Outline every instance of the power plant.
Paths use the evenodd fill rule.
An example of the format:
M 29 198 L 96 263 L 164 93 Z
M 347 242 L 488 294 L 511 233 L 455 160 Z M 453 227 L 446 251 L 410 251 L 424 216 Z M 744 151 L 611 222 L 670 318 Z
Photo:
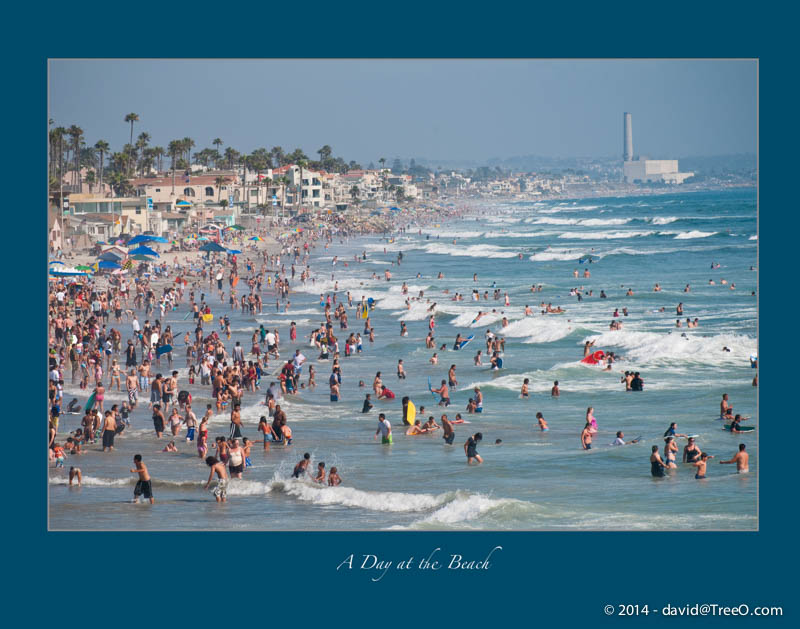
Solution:
M 686 179 L 690 177 L 695 173 L 683 173 L 679 172 L 678 160 L 658 160 L 642 159 L 638 156 L 634 159 L 632 131 L 632 114 L 624 111 L 623 120 L 623 174 L 626 183 L 647 183 L 658 182 L 672 184 L 681 184 Z

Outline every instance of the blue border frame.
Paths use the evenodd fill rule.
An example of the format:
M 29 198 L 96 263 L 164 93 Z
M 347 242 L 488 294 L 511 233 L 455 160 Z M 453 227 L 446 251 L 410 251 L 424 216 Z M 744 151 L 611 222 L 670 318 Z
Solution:
M 6 467 L 6 518 L 19 530 L 7 532 L 7 570 L 17 583 L 12 594 L 17 607 L 47 611 L 47 622 L 87 625 L 136 622 L 159 622 L 173 612 L 183 622 L 217 622 L 218 614 L 239 613 L 248 621 L 362 625 L 409 618 L 429 624 L 441 619 L 460 624 L 518 618 L 526 623 L 604 621 L 603 605 L 625 603 L 655 606 L 701 603 L 784 605 L 784 617 L 767 620 L 770 626 L 787 623 L 796 578 L 784 578 L 779 569 L 798 544 L 788 536 L 789 451 L 770 449 L 792 417 L 779 411 L 780 391 L 792 391 L 788 370 L 780 370 L 776 345 L 789 353 L 784 330 L 788 322 L 767 328 L 761 340 L 761 394 L 760 525 L 759 533 L 235 533 L 47 533 L 44 468 L 34 463 Z M 488 57 L 760 57 L 760 94 L 769 114 L 761 119 L 761 171 L 759 244 L 768 258 L 759 291 L 776 298 L 794 290 L 793 266 L 781 262 L 793 248 L 794 207 L 789 139 L 784 133 L 797 116 L 780 90 L 797 72 L 777 48 L 786 38 L 772 15 L 743 14 L 736 8 L 674 7 L 630 23 L 617 6 L 569 7 L 562 12 L 543 6 L 383 6 L 349 4 L 310 10 L 303 6 L 157 7 L 157 20 L 170 26 L 159 33 L 144 23 L 151 9 L 106 5 L 79 15 L 67 6 L 49 15 L 44 6 L 36 18 L 11 13 L 8 24 L 35 24 L 35 36 L 18 29 L 13 56 L 9 56 L 8 98 L 19 106 L 9 124 L 9 146 L 19 147 L 14 174 L 23 180 L 13 191 L 29 190 L 21 204 L 6 198 L 13 228 L 25 235 L 6 243 L 6 268 L 13 268 L 22 281 L 20 304 L 34 304 L 31 320 L 5 320 L 23 333 L 14 335 L 11 357 L 21 356 L 26 375 L 45 352 L 45 251 L 42 173 L 46 163 L 46 61 L 48 57 L 119 56 Z M 412 555 L 418 560 L 435 548 L 480 560 L 497 544 L 489 571 L 390 571 L 378 583 L 371 582 L 367 571 L 335 569 L 349 555 L 375 554 L 397 562 Z M 39 379 L 32 379 L 29 395 L 17 395 L 7 416 L 38 427 Z M 175 35 L 208 27 L 210 11 L 231 25 L 198 43 Z M 234 552 L 246 566 L 242 580 L 219 568 L 212 552 Z M 302 45 L 293 38 L 295 20 L 308 22 Z M 122 596 L 103 597 L 107 583 Z M 765 311 L 773 318 L 780 311 L 775 303 Z

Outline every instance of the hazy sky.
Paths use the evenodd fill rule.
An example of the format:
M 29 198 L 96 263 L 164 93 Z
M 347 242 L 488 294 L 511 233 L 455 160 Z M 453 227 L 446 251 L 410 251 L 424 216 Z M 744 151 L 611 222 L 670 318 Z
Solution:
M 51 60 L 49 67 L 49 116 L 60 126 L 80 125 L 89 144 L 103 138 L 117 151 L 129 140 L 130 126 L 122 120 L 129 111 L 140 115 L 133 132 L 148 131 L 152 145 L 166 146 L 171 139 L 192 137 L 198 150 L 210 146 L 215 136 L 242 152 L 279 145 L 288 151 L 300 146 L 312 159 L 323 144 L 331 144 L 336 155 L 366 163 L 386 157 L 481 160 L 531 154 L 558 157 L 622 155 L 623 111 L 633 113 L 634 153 L 659 158 L 756 152 L 757 65 L 755 61 L 493 60 Z

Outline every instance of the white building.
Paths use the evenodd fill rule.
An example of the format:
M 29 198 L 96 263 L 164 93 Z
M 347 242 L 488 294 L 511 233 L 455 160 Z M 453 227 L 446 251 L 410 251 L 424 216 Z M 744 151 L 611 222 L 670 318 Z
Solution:
M 640 183 L 661 182 L 671 184 L 681 184 L 686 179 L 692 176 L 695 173 L 679 173 L 678 160 L 660 160 L 638 159 L 637 160 L 625 161 L 623 165 L 624 178 L 627 183 Z

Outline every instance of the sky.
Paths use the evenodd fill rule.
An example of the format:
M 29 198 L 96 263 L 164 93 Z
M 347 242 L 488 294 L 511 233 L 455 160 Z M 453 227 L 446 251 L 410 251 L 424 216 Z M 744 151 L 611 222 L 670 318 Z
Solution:
M 243 152 L 280 145 L 288 152 L 299 146 L 313 160 L 324 143 L 332 146 L 334 155 L 368 164 L 384 156 L 390 164 L 394 157 L 477 161 L 526 155 L 550 157 L 604 157 L 622 155 L 623 112 L 632 112 L 634 153 L 655 159 L 757 152 L 757 62 L 753 60 L 419 60 L 359 59 L 276 60 L 179 60 L 51 59 L 48 76 L 48 111 L 56 126 L 79 125 L 89 146 L 104 138 L 116 151 L 129 141 L 130 125 L 122 119 L 132 111 L 140 116 L 133 133 L 148 132 L 153 145 L 166 146 L 170 140 L 191 137 L 197 150 L 212 146 L 215 137 Z

